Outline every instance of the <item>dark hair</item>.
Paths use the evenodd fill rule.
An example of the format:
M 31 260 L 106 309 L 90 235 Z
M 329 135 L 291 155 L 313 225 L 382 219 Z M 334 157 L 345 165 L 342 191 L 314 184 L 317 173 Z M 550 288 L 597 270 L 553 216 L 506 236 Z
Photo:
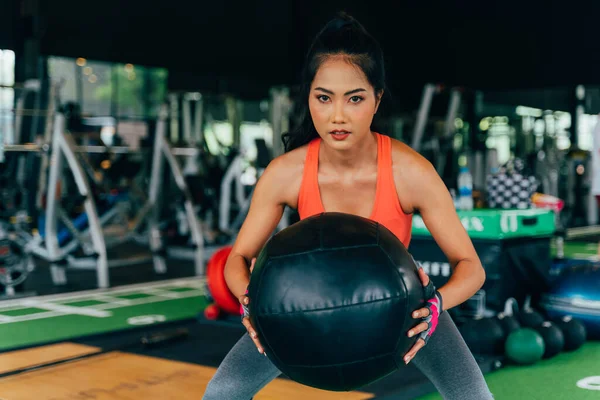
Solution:
M 311 117 L 308 105 L 308 99 L 312 82 L 320 66 L 331 56 L 338 55 L 347 56 L 348 61 L 357 66 L 362 70 L 370 84 L 374 87 L 376 95 L 385 91 L 385 71 L 383 53 L 379 44 L 366 30 L 360 23 L 350 16 L 341 12 L 337 17 L 327 23 L 317 35 L 308 51 L 302 73 L 302 85 L 300 90 L 299 121 L 295 127 L 281 136 L 286 152 L 305 145 L 318 136 Z

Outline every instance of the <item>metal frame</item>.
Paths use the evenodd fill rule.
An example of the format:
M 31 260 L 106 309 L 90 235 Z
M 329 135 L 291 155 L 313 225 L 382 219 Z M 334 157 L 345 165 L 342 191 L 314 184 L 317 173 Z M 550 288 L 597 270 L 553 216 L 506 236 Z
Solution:
M 223 178 L 221 185 L 221 196 L 219 200 L 219 229 L 224 232 L 231 234 L 240 229 L 246 217 L 250 207 L 255 188 L 255 185 L 247 196 L 244 194 L 244 187 L 241 181 L 241 176 L 243 172 L 243 154 L 238 154 L 232 161 Z M 235 199 L 239 207 L 239 212 L 234 219 L 230 222 L 231 198 L 232 184 L 235 189 Z M 277 227 L 279 231 L 289 226 L 289 218 L 290 210 L 286 207 Z M 257 171 L 257 181 L 264 171 L 262 168 Z
M 109 279 L 107 251 L 101 224 L 93 197 L 91 195 L 91 189 L 84 171 L 75 154 L 76 145 L 72 136 L 65 132 L 65 116 L 57 112 L 55 116 L 55 122 L 52 143 L 52 148 L 46 202 L 45 246 L 51 263 L 61 261 L 66 255 L 61 250 L 58 240 L 57 229 L 58 203 L 56 197 L 59 182 L 59 178 L 62 173 L 63 155 L 73 175 L 80 195 L 84 197 L 84 209 L 88 219 L 89 231 L 92 243 L 92 247 L 96 256 L 96 266 L 98 286 L 102 288 L 109 288 Z M 55 270 L 59 266 L 53 264 L 51 268 Z
M 232 183 L 234 185 L 236 202 L 242 212 L 248 208 L 252 194 L 247 197 L 245 196 L 244 189 L 240 178 L 243 171 L 243 164 L 244 156 L 240 153 L 234 158 L 224 174 L 221 184 L 221 195 L 219 201 L 219 229 L 224 232 L 232 232 L 234 229 L 230 220 Z
M 190 229 L 192 242 L 194 246 L 193 253 L 196 274 L 200 276 L 204 274 L 204 240 L 201 225 L 194 209 L 192 197 L 186 182 L 181 168 L 174 155 L 197 156 L 198 149 L 191 148 L 184 151 L 173 151 L 166 138 L 168 109 L 165 104 L 160 109 L 159 119 L 156 127 L 149 194 L 150 217 L 149 215 L 150 247 L 154 254 L 155 270 L 166 270 L 166 264 L 162 255 L 163 246 L 159 223 L 160 197 L 162 186 L 162 179 L 165 161 L 169 168 L 177 186 L 184 196 L 184 206 Z
M 451 90 L 450 100 L 444 125 L 444 131 L 443 138 L 444 142 L 451 140 L 455 133 L 455 122 L 461 102 L 461 92 L 455 88 Z M 443 177 L 446 165 L 446 159 L 448 154 L 447 149 L 440 148 L 438 141 L 438 157 L 436 169 L 439 175 Z
M 184 129 L 183 133 L 185 143 L 192 146 L 200 146 L 203 142 L 202 124 L 203 118 L 203 99 L 201 94 L 196 92 L 183 93 L 182 113 Z M 194 122 L 192 126 L 191 110 L 193 105 L 195 109 L 194 114 Z
M 138 228 L 147 220 L 150 233 L 149 239 L 155 271 L 160 274 L 166 272 L 166 262 L 163 255 L 159 227 L 159 198 L 162 186 L 162 174 L 165 160 L 173 175 L 178 187 L 184 193 L 186 214 L 190 224 L 192 239 L 195 246 L 194 257 L 196 274 L 200 275 L 204 274 L 203 240 L 200 222 L 196 216 L 190 194 L 179 165 L 175 156 L 196 157 L 200 150 L 193 148 L 171 148 L 165 137 L 166 129 L 166 108 L 163 107 L 157 126 L 154 146 L 149 197 L 132 222 L 127 234 L 118 238 L 105 237 L 102 227 L 114 219 L 124 215 L 127 205 L 118 203 L 110 210 L 100 216 L 91 193 L 91 188 L 84 167 L 85 161 L 78 157 L 77 153 L 101 153 L 110 152 L 124 154 L 134 152 L 126 147 L 108 148 L 101 146 L 77 146 L 72 135 L 65 130 L 66 120 L 63 114 L 57 113 L 52 117 L 53 125 L 50 145 L 32 144 L 7 146 L 6 151 L 27 152 L 40 152 L 43 156 L 50 152 L 48 180 L 43 179 L 46 196 L 46 224 L 43 236 L 20 232 L 26 244 L 25 248 L 28 253 L 36 255 L 50 262 L 52 278 L 55 284 L 66 284 L 65 267 L 87 269 L 95 269 L 97 273 L 97 287 L 102 288 L 110 287 L 109 268 L 135 264 L 149 260 L 146 258 L 131 258 L 120 260 L 108 260 L 107 248 L 129 240 L 135 236 Z M 80 232 L 69 220 L 61 207 L 57 194 L 64 167 L 64 161 L 73 174 L 78 193 L 84 198 L 84 210 L 88 219 L 88 228 Z M 73 239 L 62 247 L 58 241 L 58 222 L 59 218 L 73 235 Z M 72 252 L 80 246 L 90 258 L 77 258 L 72 256 Z
M 271 116 L 270 114 L 273 134 L 272 146 L 273 156 L 276 157 L 283 154 L 285 150 L 280 136 L 285 132 L 289 131 L 290 127 L 290 122 L 289 117 L 292 110 L 293 103 L 290 97 L 290 92 L 288 87 L 277 87 L 270 90 L 271 100 Z
M 422 143 L 425 130 L 434 94 L 438 89 L 437 85 L 431 84 L 425 84 L 423 91 L 421 101 L 414 127 L 411 146 L 415 151 L 419 151 Z

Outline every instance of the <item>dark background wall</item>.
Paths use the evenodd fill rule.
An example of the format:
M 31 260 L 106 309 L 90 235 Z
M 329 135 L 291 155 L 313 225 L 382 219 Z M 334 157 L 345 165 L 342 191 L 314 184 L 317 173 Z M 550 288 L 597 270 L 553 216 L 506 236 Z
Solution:
M 38 37 L 40 54 L 125 62 L 170 68 L 170 88 L 234 92 L 244 96 L 263 96 L 272 85 L 297 83 L 302 60 L 312 38 L 321 26 L 339 10 L 346 10 L 358 18 L 381 43 L 386 54 L 390 86 L 397 98 L 417 98 L 424 82 L 440 82 L 480 89 L 516 89 L 570 87 L 577 84 L 600 85 L 597 65 L 600 61 L 600 44 L 597 19 L 600 14 L 600 1 L 473 1 L 469 0 L 380 2 L 370 1 L 265 0 L 245 1 L 223 0 L 197 1 L 151 0 L 105 0 L 98 2 L 75 0 L 0 0 L 0 47 L 21 50 L 27 38 Z M 28 16 L 22 10 L 35 10 Z

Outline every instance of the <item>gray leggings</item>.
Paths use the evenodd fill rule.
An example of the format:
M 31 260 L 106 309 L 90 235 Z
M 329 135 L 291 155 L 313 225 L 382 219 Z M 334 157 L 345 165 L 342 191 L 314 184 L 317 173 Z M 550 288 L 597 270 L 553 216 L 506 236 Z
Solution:
M 440 316 L 438 327 L 426 346 L 420 350 L 412 361 L 420 371 L 430 379 L 445 400 L 487 400 L 493 398 L 480 369 L 454 323 L 447 312 Z M 226 356 L 208 385 L 202 400 L 249 400 L 265 386 L 282 373 L 264 355 L 260 354 L 249 336 L 245 334 Z

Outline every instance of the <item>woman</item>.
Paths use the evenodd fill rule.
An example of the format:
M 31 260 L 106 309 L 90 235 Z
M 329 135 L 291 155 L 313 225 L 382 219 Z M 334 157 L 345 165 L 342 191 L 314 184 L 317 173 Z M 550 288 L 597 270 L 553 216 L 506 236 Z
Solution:
M 225 277 L 229 288 L 247 310 L 249 300 L 245 295 L 256 256 L 275 229 L 286 206 L 297 209 L 301 219 L 323 212 L 342 212 L 370 218 L 386 226 L 408 247 L 410 239 L 412 213 L 419 211 L 431 234 L 454 267 L 453 275 L 429 302 L 427 307 L 414 311 L 415 325 L 406 335 L 419 335 L 420 339 L 403 359 L 407 364 L 412 361 L 433 382 L 445 399 L 480 400 L 492 398 L 481 371 L 448 314 L 442 312 L 463 303 L 481 288 L 485 279 L 485 273 L 472 244 L 457 216 L 450 194 L 431 164 L 404 144 L 372 131 L 371 126 L 383 97 L 385 76 L 382 51 L 377 43 L 358 22 L 343 14 L 332 21 L 319 33 L 308 54 L 304 71 L 304 98 L 308 107 L 298 129 L 283 136 L 287 153 L 272 161 L 257 184 L 250 209 L 225 267 Z M 242 321 L 248 331 L 227 355 L 209 384 L 204 396 L 204 400 L 248 400 L 280 373 L 264 354 L 260 340 L 246 314 Z M 427 275 L 420 269 L 423 286 L 429 283 Z

